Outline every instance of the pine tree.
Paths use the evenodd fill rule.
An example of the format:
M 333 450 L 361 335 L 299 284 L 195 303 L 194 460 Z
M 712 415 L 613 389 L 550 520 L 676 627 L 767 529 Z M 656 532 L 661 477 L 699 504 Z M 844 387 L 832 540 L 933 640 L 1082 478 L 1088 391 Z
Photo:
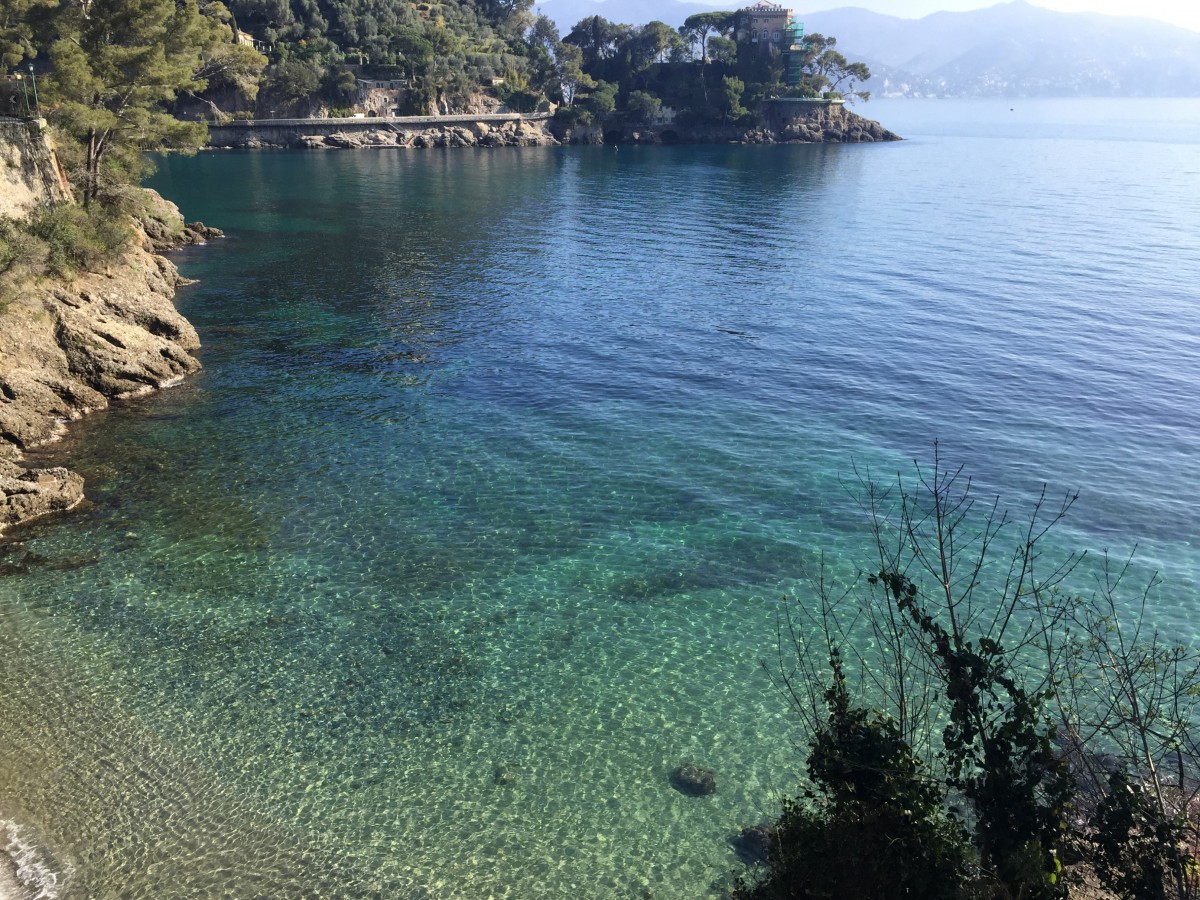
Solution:
M 210 4 L 203 13 L 195 0 L 86 0 L 61 9 L 57 18 L 57 39 L 49 50 L 54 69 L 48 94 L 56 107 L 55 120 L 81 144 L 82 158 L 78 183 L 85 205 L 102 198 L 112 186 L 138 180 L 145 168 L 144 151 L 165 148 L 196 149 L 207 139 L 207 129 L 202 122 L 183 122 L 171 116 L 164 107 L 182 91 L 200 91 L 207 85 L 202 75 L 206 63 L 223 45 L 231 43 L 231 29 L 221 21 L 226 12 L 221 3 Z

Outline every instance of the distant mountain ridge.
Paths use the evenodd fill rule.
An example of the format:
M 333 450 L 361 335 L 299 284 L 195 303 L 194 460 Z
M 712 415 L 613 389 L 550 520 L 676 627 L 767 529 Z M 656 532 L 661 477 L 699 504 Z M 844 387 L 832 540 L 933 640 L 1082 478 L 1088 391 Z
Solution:
M 1017 0 L 972 12 L 938 12 L 917 20 L 907 20 L 859 9 L 841 9 L 799 16 L 808 32 L 836 35 L 846 55 L 866 61 L 875 75 L 868 88 L 884 94 L 960 96 L 1200 96 L 1200 34 L 1149 19 L 1051 11 Z
M 808 32 L 837 36 L 840 48 L 850 59 L 866 61 L 875 76 L 863 86 L 880 96 L 1200 96 L 1200 33 L 1144 18 L 1056 12 L 1015 0 L 983 9 L 964 12 L 938 12 L 919 19 L 905 19 L 852 7 L 796 15 Z M 612 20 L 639 25 L 656 18 L 676 27 L 689 15 L 716 7 L 677 0 L 549 0 L 540 7 L 566 31 L 581 18 L 596 14 Z M 749 5 L 747 0 L 729 6 Z

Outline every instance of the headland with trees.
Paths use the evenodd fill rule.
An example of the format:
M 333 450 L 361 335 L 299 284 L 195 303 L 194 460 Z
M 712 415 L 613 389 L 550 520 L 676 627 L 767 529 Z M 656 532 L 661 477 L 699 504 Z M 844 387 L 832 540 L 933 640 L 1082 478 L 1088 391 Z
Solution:
M 786 131 L 786 123 L 821 106 L 868 99 L 861 86 L 871 72 L 838 52 L 836 38 L 807 33 L 789 9 L 763 1 L 741 9 L 697 14 L 676 29 L 658 21 L 636 26 L 588 16 L 563 36 L 551 19 L 530 12 L 530 0 L 464 0 L 448 3 L 381 2 L 377 0 L 292 3 L 239 0 L 185 3 L 96 0 L 81 5 L 4 0 L 3 62 L 21 78 L 9 77 L 0 106 L 31 113 L 30 86 L 41 78 L 40 104 L 84 147 L 88 198 L 95 199 L 101 159 L 119 157 L 121 141 L 103 137 L 110 127 L 136 132 L 135 150 L 196 147 L 205 141 L 204 125 L 241 120 L 386 118 L 391 117 L 554 113 L 549 126 L 556 140 L 591 142 L 608 135 L 630 140 L 641 129 L 669 130 L 677 139 L 763 139 L 766 134 L 789 140 L 877 140 L 895 137 L 857 116 L 844 127 Z M 801 101 L 802 106 L 767 108 L 776 101 Z M 99 125 L 97 141 L 88 134 Z

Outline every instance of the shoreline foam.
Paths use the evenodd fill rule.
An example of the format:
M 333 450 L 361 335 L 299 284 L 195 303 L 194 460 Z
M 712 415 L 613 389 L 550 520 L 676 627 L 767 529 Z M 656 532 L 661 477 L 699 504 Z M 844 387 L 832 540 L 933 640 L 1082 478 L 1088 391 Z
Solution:
M 62 889 L 66 880 L 65 873 L 56 872 L 52 864 L 45 859 L 46 855 L 40 843 L 28 833 L 28 829 L 10 820 L 0 818 L 0 900 L 55 900 L 62 896 Z

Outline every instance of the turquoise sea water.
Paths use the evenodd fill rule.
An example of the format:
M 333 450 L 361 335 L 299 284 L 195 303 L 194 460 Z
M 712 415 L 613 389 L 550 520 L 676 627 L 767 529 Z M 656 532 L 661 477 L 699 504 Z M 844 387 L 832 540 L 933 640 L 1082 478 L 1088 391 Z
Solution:
M 17 824 L 53 897 L 703 897 L 738 867 L 728 837 L 770 814 L 803 767 L 788 706 L 759 665 L 774 656 L 781 595 L 812 598 L 803 576 L 821 551 L 843 579 L 867 563 L 865 522 L 845 486 L 855 466 L 886 474 L 931 455 L 932 442 L 1017 508 L 1047 483 L 1082 497 L 1054 538 L 1056 550 L 1138 550 L 1139 575 L 1162 574 L 1150 611 L 1155 623 L 1189 640 L 1196 636 L 1200 467 L 1200 101 L 872 103 L 865 111 L 911 139 L 880 146 L 698 147 L 210 154 L 165 160 L 152 185 L 229 238 L 178 255 L 182 272 L 200 280 L 178 299 L 203 339 L 204 372 L 181 386 L 86 419 L 44 456 L 85 473 L 91 506 L 16 534 L 0 584 L 0 820 Z M 697 800 L 671 789 L 667 773 L 685 761 L 713 767 L 719 792 Z

